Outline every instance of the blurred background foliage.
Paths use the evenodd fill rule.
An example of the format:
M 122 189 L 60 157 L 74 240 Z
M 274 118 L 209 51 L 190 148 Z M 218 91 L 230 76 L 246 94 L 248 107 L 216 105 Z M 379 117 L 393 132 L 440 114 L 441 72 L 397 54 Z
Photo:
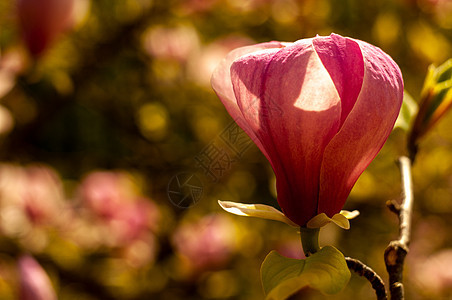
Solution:
M 243 151 L 233 152 L 223 136 L 237 129 L 210 87 L 210 75 L 216 64 L 233 48 L 271 40 L 290 41 L 333 32 L 367 41 L 380 47 L 394 58 L 402 69 L 406 90 L 417 100 L 429 63 L 440 64 L 452 54 L 452 0 L 388 0 L 372 1 L 342 0 L 64 0 L 71 5 L 68 24 L 53 32 L 49 43 L 27 39 L 24 21 L 19 18 L 20 1 L 7 0 L 0 2 L 0 277 L 0 299 L 26 299 L 28 268 L 44 268 L 58 299 L 263 299 L 259 273 L 260 264 L 272 248 L 289 257 L 302 257 L 297 231 L 276 222 L 230 216 L 218 208 L 217 199 L 277 205 L 274 188 L 275 180 L 269 164 L 256 147 L 245 140 Z M 407 299 L 449 299 L 452 295 L 452 200 L 452 137 L 450 133 L 452 118 L 449 114 L 422 142 L 413 172 L 416 198 L 412 245 L 405 271 Z M 406 133 L 396 129 L 379 155 L 361 177 L 352 192 L 345 208 L 361 210 L 348 232 L 328 226 L 321 233 L 322 243 L 336 245 L 345 255 L 364 260 L 386 280 L 383 258 L 384 247 L 397 235 L 397 219 L 385 206 L 385 201 L 399 197 L 400 181 L 395 159 L 405 152 Z M 306 289 L 292 299 L 372 299 L 373 293 L 368 282 L 353 275 L 348 287 L 337 296 L 325 296 Z M 191 174 L 193 187 L 187 186 L 180 193 L 189 196 L 184 204 L 175 199 L 174 179 L 187 180 Z M 51 5 L 51 0 L 42 0 L 42 6 Z M 32 23 L 33 13 L 24 18 Z M 30 262 L 30 256 L 40 264 Z

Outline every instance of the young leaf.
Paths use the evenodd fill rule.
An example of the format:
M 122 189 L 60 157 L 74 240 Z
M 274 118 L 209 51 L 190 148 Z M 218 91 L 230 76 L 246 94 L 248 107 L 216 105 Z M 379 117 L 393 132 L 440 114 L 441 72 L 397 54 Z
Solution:
M 282 256 L 275 251 L 269 253 L 263 263 L 261 269 L 261 277 L 264 290 L 266 294 L 266 300 L 283 300 L 305 287 L 310 287 L 319 290 L 324 293 L 330 294 L 334 294 L 343 289 L 348 282 L 351 275 L 343 255 L 340 251 L 331 246 L 327 246 L 303 260 L 293 259 L 287 258 Z
M 396 128 L 400 128 L 405 131 L 408 132 L 410 128 L 410 125 L 414 116 L 415 116 L 418 110 L 418 106 L 414 99 L 405 91 L 404 90 L 404 94 L 403 101 L 399 115 L 394 126 L 394 130 Z

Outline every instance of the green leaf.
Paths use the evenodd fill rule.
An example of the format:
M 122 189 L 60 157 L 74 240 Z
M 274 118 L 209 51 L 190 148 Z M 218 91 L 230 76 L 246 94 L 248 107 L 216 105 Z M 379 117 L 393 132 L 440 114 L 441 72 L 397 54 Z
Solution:
M 444 82 L 439 83 L 433 88 L 434 94 L 433 98 L 427 110 L 424 123 L 428 123 L 431 120 L 436 121 L 435 116 L 439 115 L 443 115 L 443 111 L 448 109 L 451 106 L 450 103 L 452 100 L 451 94 L 452 88 L 452 79 Z
M 416 114 L 418 110 L 418 106 L 415 100 L 405 91 L 404 92 L 403 102 L 399 114 L 393 129 L 400 128 L 405 131 L 409 131 L 411 122 L 413 118 Z
M 436 82 L 439 83 L 449 80 L 452 78 L 452 59 L 449 59 L 441 65 L 435 69 L 435 72 Z
M 303 288 L 308 286 L 327 294 L 334 294 L 340 291 L 345 287 L 349 280 L 351 275 L 343 255 L 340 251 L 331 246 L 327 246 L 303 260 L 287 258 L 279 254 L 275 251 L 270 252 L 265 259 L 261 267 L 261 277 L 264 290 L 266 294 L 266 300 L 283 300 L 287 298 Z

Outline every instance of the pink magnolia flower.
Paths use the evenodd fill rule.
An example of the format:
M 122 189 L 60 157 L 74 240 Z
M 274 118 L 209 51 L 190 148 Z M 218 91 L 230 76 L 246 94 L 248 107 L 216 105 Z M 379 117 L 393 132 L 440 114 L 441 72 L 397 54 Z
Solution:
M 56 295 L 49 278 L 44 270 L 35 259 L 28 255 L 24 255 L 19 258 L 18 262 L 20 281 L 20 300 L 55 300 L 57 299 Z
M 21 196 L 23 205 L 29 219 L 35 223 L 50 223 L 58 218 L 61 213 L 64 206 L 64 194 L 61 181 L 57 173 L 53 170 L 45 166 L 34 165 L 36 166 L 29 166 L 23 170 L 23 179 L 21 190 L 16 191 Z
M 452 249 L 448 248 L 433 254 L 430 254 L 426 257 L 420 257 L 411 264 L 411 269 L 410 271 L 414 282 L 422 293 L 428 295 L 430 299 L 436 298 L 437 299 L 446 299 L 452 292 Z
M 72 14 L 75 0 L 42 0 L 38 1 L 34 0 L 17 0 L 17 11 L 20 27 L 22 31 L 23 38 L 30 52 L 33 56 L 37 56 L 42 53 L 55 39 L 60 34 L 72 25 Z
M 88 208 L 101 218 L 109 219 L 114 217 L 121 208 L 122 204 L 134 196 L 129 187 L 129 183 L 126 179 L 123 173 L 103 171 L 97 171 L 91 173 L 84 178 L 79 188 L 79 197 Z
M 64 194 L 61 180 L 57 173 L 49 167 L 42 165 L 30 165 L 25 167 L 3 164 L 0 167 L 0 205 L 2 211 L 18 212 L 26 218 L 21 220 L 27 220 L 35 225 L 48 225 L 57 223 L 60 219 L 61 214 L 64 208 Z M 21 222 L 16 213 L 4 214 L 8 217 L 4 220 L 10 229 L 17 227 L 18 232 L 23 232 L 27 226 Z
M 317 215 L 324 213 L 330 218 L 340 212 L 356 180 L 380 150 L 391 132 L 401 106 L 403 94 L 403 82 L 401 73 L 396 63 L 379 48 L 362 41 L 331 34 L 327 37 L 318 36 L 314 38 L 300 40 L 293 43 L 271 42 L 240 48 L 230 52 L 213 73 L 212 86 L 229 113 L 253 140 L 270 162 L 277 178 L 277 200 L 284 214 L 292 221 L 300 226 L 306 226 L 307 222 Z
M 160 217 L 160 212 L 158 207 L 155 203 L 139 194 L 135 187 L 132 179 L 126 172 L 102 171 L 96 171 L 91 173 L 84 179 L 79 187 L 78 196 L 85 208 L 90 212 L 92 216 L 100 225 L 104 225 L 108 235 L 104 237 L 114 246 L 124 246 L 133 241 L 137 240 L 150 234 L 150 231 L 156 231 L 157 229 Z
M 9 49 L 4 51 L 0 57 L 0 99 L 5 95 L 12 90 L 16 82 L 16 77 L 24 70 L 26 66 L 25 55 L 20 50 L 16 49 Z
M 197 222 L 188 223 L 180 226 L 175 230 L 172 240 L 177 251 L 182 257 L 186 259 L 194 271 L 209 270 L 222 266 L 232 255 L 235 251 L 236 247 L 236 237 L 237 233 L 233 222 L 228 218 L 222 215 L 207 215 Z
M 148 53 L 153 56 L 158 58 L 174 60 L 181 62 L 186 62 L 194 51 L 195 52 L 199 47 L 199 38 L 196 30 L 192 27 L 180 25 L 176 27 L 167 27 L 159 26 L 148 29 L 145 34 L 143 40 L 143 46 Z

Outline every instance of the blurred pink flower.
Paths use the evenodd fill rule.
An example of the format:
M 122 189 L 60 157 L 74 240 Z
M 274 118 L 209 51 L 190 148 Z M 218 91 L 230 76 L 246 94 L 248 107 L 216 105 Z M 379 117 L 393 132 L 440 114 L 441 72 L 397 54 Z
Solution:
M 48 276 L 44 270 L 35 259 L 28 255 L 24 255 L 19 258 L 18 263 L 19 272 L 20 280 L 20 300 L 56 300 L 57 297 L 53 288 L 50 280 Z
M 84 204 L 99 217 L 108 218 L 114 217 L 121 207 L 121 205 L 125 200 L 130 198 L 128 189 L 123 187 L 123 174 L 114 172 L 102 172 L 100 171 L 91 173 L 83 180 L 79 188 L 79 195 Z
M 37 56 L 43 53 L 59 35 L 67 29 L 73 23 L 71 19 L 75 0 L 17 0 L 16 4 L 18 19 L 24 41 L 29 51 L 33 56 Z
M 49 224 L 54 222 L 58 217 L 64 205 L 64 195 L 60 179 L 56 172 L 48 167 L 41 165 L 31 165 L 26 167 L 22 167 L 10 165 L 0 165 L 0 189 L 1 205 L 3 208 L 8 207 L 15 207 L 20 208 L 32 223 L 39 224 Z
M 452 0 L 425 0 L 423 1 L 418 1 L 419 5 L 421 5 L 424 10 L 430 10 L 434 15 L 436 20 L 439 24 L 441 26 L 449 29 L 452 28 Z
M 59 176 L 52 170 L 43 166 L 30 166 L 25 169 L 25 180 L 22 192 L 22 197 L 27 214 L 31 220 L 37 223 L 49 221 L 56 217 L 62 208 L 62 204 L 64 196 Z
M 117 238 L 119 244 L 125 244 L 136 239 L 139 239 L 141 236 L 149 234 L 151 229 L 155 227 L 155 222 L 157 218 L 154 216 L 157 211 L 157 206 L 146 199 L 140 199 L 135 203 L 124 204 L 114 217 L 112 217 L 108 222 L 111 230 Z
M 448 29 L 452 29 L 452 0 L 404 0 L 406 1 L 399 0 L 411 6 L 415 9 L 420 10 L 424 13 L 428 15 L 433 19 L 434 19 L 439 26 Z M 444 59 L 448 57 L 446 56 Z
M 439 249 L 443 248 L 448 238 L 449 231 L 444 219 L 437 216 L 426 216 L 417 221 L 416 225 L 413 229 L 410 247 L 410 256 L 408 257 L 408 261 L 411 257 L 414 260 L 419 257 L 425 257 L 438 250 Z
M 189 61 L 188 70 L 189 75 L 194 81 L 203 86 L 210 87 L 210 79 L 214 70 L 227 53 L 236 48 L 254 44 L 253 40 L 245 36 L 239 35 L 230 35 L 219 39 L 207 45 L 202 47 L 200 51 Z
M 413 263 L 412 269 L 410 273 L 422 292 L 431 296 L 435 295 L 437 297 L 450 295 L 452 291 L 452 249 L 446 249 L 422 259 L 419 256 L 417 261 Z
M 16 81 L 16 76 L 22 72 L 26 66 L 25 56 L 23 52 L 15 49 L 9 49 L 0 54 L 0 98 L 7 94 L 14 86 Z
M 182 224 L 174 233 L 172 240 L 176 250 L 182 257 L 186 259 L 190 266 L 196 271 L 213 269 L 219 267 L 225 263 L 235 251 L 237 247 L 236 242 L 236 231 L 234 223 L 227 217 L 223 215 L 209 215 L 194 223 Z
M 148 236 L 150 237 L 134 240 L 127 244 L 122 250 L 121 256 L 127 263 L 133 267 L 138 268 L 143 267 L 146 265 L 148 266 L 154 262 L 155 260 L 158 249 L 157 239 L 153 236 Z
M 330 218 L 340 212 L 356 180 L 379 152 L 392 130 L 401 106 L 403 95 L 403 82 L 400 70 L 396 63 L 379 48 L 362 41 L 332 34 L 326 37 L 319 36 L 290 43 L 272 42 L 239 48 L 231 52 L 219 65 L 212 75 L 212 86 L 230 114 L 238 124 L 253 140 L 270 162 L 275 173 L 277 182 L 277 200 L 284 214 L 292 221 L 300 226 L 306 226 L 307 222 L 317 215 L 324 213 Z
M 150 200 L 139 195 L 135 189 L 132 181 L 126 173 L 117 172 L 98 171 L 89 174 L 82 182 L 79 188 L 79 198 L 91 214 L 109 230 L 109 237 L 113 240 L 113 244 L 117 246 L 123 245 L 144 235 L 149 234 L 157 229 L 160 215 L 157 205 Z
M 199 38 L 196 30 L 193 27 L 180 25 L 176 27 L 167 27 L 159 26 L 148 29 L 145 33 L 143 39 L 143 48 L 152 56 L 163 59 L 171 59 L 182 62 L 186 62 L 193 53 L 199 49 Z

